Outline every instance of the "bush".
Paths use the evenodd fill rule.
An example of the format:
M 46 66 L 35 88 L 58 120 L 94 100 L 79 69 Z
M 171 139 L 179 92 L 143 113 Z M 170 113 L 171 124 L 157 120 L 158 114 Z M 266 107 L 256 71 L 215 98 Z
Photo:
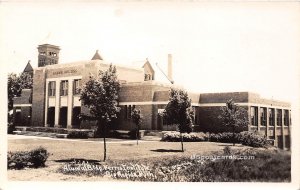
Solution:
M 234 138 L 233 140 L 233 133 L 229 132 L 223 132 L 225 133 L 221 133 L 213 134 L 215 133 L 210 134 L 210 141 L 213 142 L 231 143 L 241 143 L 239 142 L 240 136 L 240 134 L 239 133 L 235 133 Z
M 11 123 L 9 123 L 8 126 L 7 130 L 7 134 L 13 134 L 13 130 L 14 132 L 16 130 L 15 126 Z
M 233 140 L 233 133 L 229 132 L 219 133 L 216 134 L 212 133 L 210 134 L 201 132 L 193 133 L 188 133 L 190 134 L 184 133 L 182 134 L 184 143 L 185 142 L 197 142 L 208 141 L 212 142 L 229 143 L 239 143 L 243 145 L 254 147 L 264 147 L 269 146 L 269 143 L 266 138 L 256 133 L 247 131 L 246 131 L 239 133 L 235 133 L 234 138 Z M 180 142 L 181 140 L 180 133 L 178 132 L 168 132 L 163 135 L 161 141 L 174 142 Z
M 136 139 L 137 133 L 137 129 L 133 129 L 129 131 L 128 134 L 130 139 Z M 138 133 L 138 139 L 141 139 L 140 133 Z
M 88 131 L 70 131 L 68 134 L 67 138 L 80 139 L 87 139 L 88 137 Z
M 208 135 L 204 133 L 200 132 L 201 133 L 183 133 L 182 135 L 184 143 L 185 142 L 198 142 L 207 141 L 208 139 Z M 181 141 L 181 137 L 179 132 L 168 132 L 164 134 L 161 140 L 162 141 L 175 142 L 179 142 Z
M 258 134 L 254 132 L 244 131 L 239 134 L 239 141 L 241 144 L 253 147 L 265 147 L 269 145 L 269 143 L 265 137 Z
M 49 155 L 49 154 L 45 148 L 41 147 L 40 147 L 36 149 L 35 149 L 31 151 L 30 150 L 30 154 L 31 158 L 30 161 L 32 163 L 33 167 L 44 167 L 45 165 L 45 163 Z
M 22 169 L 25 167 L 34 167 L 36 168 L 45 166 L 45 163 L 49 155 L 49 154 L 45 148 L 41 147 L 38 148 L 30 151 L 28 151 L 8 152 L 7 157 L 7 161 L 8 169 Z

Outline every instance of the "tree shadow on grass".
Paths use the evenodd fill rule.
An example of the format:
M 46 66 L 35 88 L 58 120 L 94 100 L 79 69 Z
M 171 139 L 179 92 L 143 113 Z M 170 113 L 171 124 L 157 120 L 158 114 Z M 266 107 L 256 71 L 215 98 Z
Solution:
M 121 146 L 134 146 L 136 144 L 121 144 Z
M 56 162 L 65 163 L 69 163 L 73 162 L 74 163 L 83 163 L 83 162 L 87 163 L 96 164 L 100 164 L 98 163 L 103 161 L 99 160 L 87 159 L 79 158 L 71 158 L 73 159 L 68 159 L 54 160 Z
M 226 147 L 224 146 L 237 147 L 242 147 L 244 145 L 238 144 L 234 144 L 236 145 L 230 144 L 220 144 L 217 146 L 222 146 Z
M 152 150 L 150 151 L 157 152 L 183 152 L 180 150 L 166 149 L 154 149 L 156 150 Z

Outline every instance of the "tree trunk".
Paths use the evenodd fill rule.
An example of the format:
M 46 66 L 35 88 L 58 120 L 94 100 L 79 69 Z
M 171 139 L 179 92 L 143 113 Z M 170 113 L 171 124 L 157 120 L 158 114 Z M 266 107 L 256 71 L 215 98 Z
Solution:
M 235 128 L 233 126 L 233 146 L 235 146 Z
M 182 133 L 180 133 L 181 139 L 181 151 L 184 152 L 183 145 L 183 138 Z
M 104 147 L 104 163 L 106 160 L 106 124 L 104 124 L 103 129 L 103 133 Z
M 136 137 L 137 141 L 137 145 L 138 145 L 139 133 L 139 127 L 137 125 Z

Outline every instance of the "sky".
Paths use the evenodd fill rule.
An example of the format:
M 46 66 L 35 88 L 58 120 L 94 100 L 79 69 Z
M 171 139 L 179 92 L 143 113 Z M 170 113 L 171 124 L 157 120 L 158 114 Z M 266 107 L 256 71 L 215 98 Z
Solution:
M 40 3 L 27 1 L 22 2 L 0 2 L 0 58 L 1 68 L 9 72 L 21 72 L 30 59 L 33 67 L 37 68 L 37 46 L 44 43 L 48 43 L 60 46 L 60 64 L 83 60 L 90 60 L 97 49 L 106 61 L 131 66 L 144 61 L 148 58 L 151 64 L 157 63 L 165 70 L 167 65 L 167 54 L 173 54 L 173 76 L 175 83 L 183 86 L 187 89 L 194 92 L 211 92 L 250 91 L 258 93 L 263 97 L 283 100 L 292 102 L 298 100 L 299 91 L 300 35 L 300 8 L 299 3 L 268 2 L 250 2 L 246 3 L 236 2 L 216 2 L 212 3 L 206 2 L 193 3 L 180 1 L 168 2 L 120 3 L 89 1 L 88 3 L 67 1 L 63 3 L 56 1 Z

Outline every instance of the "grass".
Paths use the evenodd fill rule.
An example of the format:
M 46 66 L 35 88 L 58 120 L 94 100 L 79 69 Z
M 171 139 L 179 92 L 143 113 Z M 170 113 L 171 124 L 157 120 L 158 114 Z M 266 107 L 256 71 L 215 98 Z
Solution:
M 180 142 L 172 142 L 150 141 L 144 142 L 140 141 L 139 145 L 137 145 L 135 140 L 130 141 L 126 140 L 127 141 L 115 141 L 107 144 L 107 155 L 109 160 L 124 160 L 125 158 L 136 159 L 156 157 L 166 157 L 174 155 L 183 155 L 190 156 L 193 154 L 207 154 L 213 151 L 218 151 L 223 149 L 225 143 L 201 142 L 185 142 L 184 145 L 185 152 L 176 152 L 181 149 Z M 41 146 L 46 148 L 50 154 L 48 161 L 54 161 L 71 159 L 75 158 L 78 159 L 97 160 L 101 161 L 103 158 L 103 143 L 98 141 L 93 142 L 89 142 L 80 140 L 63 140 L 41 139 L 36 139 L 19 139 L 9 140 L 8 147 L 8 151 L 29 150 Z M 237 145 L 234 149 L 239 149 L 245 147 L 241 145 Z
M 181 148 L 179 142 L 141 141 L 137 147 L 135 139 L 131 141 L 109 140 L 107 145 L 108 151 L 108 162 L 102 163 L 103 155 L 103 143 L 98 141 L 66 140 L 61 140 L 30 138 L 26 139 L 9 139 L 8 144 L 8 151 L 30 150 L 36 147 L 42 146 L 46 148 L 50 154 L 46 164 L 48 167 L 40 169 L 14 170 L 8 170 L 8 176 L 10 180 L 43 180 L 55 181 L 59 180 L 76 181 L 92 181 L 115 180 L 160 181 L 290 181 L 290 153 L 286 152 L 280 152 L 276 153 L 256 148 L 251 148 L 259 156 L 254 160 L 233 161 L 227 162 L 222 160 L 214 162 L 208 161 L 203 164 L 189 159 L 193 155 L 209 155 L 222 154 L 224 147 L 229 146 L 234 154 L 238 154 L 249 149 L 249 147 L 240 145 L 230 146 L 232 144 L 208 142 L 184 142 L 185 152 L 177 151 Z M 90 163 L 110 166 L 130 165 L 134 164 L 139 165 L 146 164 L 149 168 L 154 177 L 150 179 L 149 178 L 123 177 L 111 178 L 100 172 L 75 173 L 62 171 L 63 167 L 73 161 L 74 159 L 78 161 L 87 161 Z M 181 170 L 175 170 L 178 166 Z M 228 169 L 224 169 L 226 165 Z

